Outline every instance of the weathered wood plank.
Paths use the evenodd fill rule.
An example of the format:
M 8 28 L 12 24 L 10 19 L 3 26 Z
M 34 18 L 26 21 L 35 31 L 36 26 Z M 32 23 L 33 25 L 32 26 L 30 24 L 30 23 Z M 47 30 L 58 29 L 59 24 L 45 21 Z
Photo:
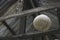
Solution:
M 8 20 L 6 20 L 6 23 L 18 34 L 18 31 L 17 30 L 19 29 L 18 27 L 20 27 L 18 26 L 19 22 L 16 21 L 21 20 L 19 18 L 15 17 Z M 11 36 L 12 34 L 10 33 L 10 31 L 6 28 L 6 26 L 1 22 L 1 25 L 0 25 L 0 36 Z M 1 16 L 6 16 L 11 14 L 16 14 L 16 8 L 17 8 L 17 4 L 18 2 L 14 3 L 13 5 L 8 8 L 8 10 L 4 13 L 4 15 Z M 20 11 L 21 11 L 21 6 L 20 6 Z M 17 29 L 15 29 L 17 27 Z M 18 24 L 17 24 L 18 23 Z M 3 26 L 2 26 L 3 25 Z M 1 31 L 2 30 L 2 31 Z M 16 31 L 17 31 L 17 32 Z

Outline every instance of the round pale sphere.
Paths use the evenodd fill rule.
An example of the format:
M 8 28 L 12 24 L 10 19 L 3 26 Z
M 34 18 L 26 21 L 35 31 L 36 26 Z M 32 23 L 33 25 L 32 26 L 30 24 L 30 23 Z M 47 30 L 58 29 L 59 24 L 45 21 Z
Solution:
M 47 15 L 41 14 L 42 15 L 38 15 L 33 21 L 33 24 L 34 28 L 41 32 L 44 32 L 48 30 L 51 26 L 51 21 L 49 17 Z

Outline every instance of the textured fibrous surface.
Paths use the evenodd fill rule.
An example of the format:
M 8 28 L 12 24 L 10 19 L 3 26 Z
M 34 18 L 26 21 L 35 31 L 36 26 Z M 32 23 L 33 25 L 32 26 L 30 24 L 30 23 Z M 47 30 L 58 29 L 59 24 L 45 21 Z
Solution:
M 43 14 L 39 15 L 34 19 L 33 24 L 34 28 L 42 32 L 44 32 L 48 30 L 51 26 L 51 21 L 49 17 L 46 15 Z

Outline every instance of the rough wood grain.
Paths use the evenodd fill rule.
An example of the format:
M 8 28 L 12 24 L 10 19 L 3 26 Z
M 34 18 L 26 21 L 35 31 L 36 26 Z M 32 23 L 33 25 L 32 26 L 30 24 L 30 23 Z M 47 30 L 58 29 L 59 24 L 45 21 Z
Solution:
M 34 11 L 35 12 L 37 12 L 41 11 L 39 12 L 44 11 L 51 9 L 56 8 L 56 6 L 47 6 L 45 7 L 41 7 L 37 8 L 24 11 L 18 14 L 14 14 L 2 17 L 0 17 L 0 21 L 1 21 L 11 18 L 15 17 L 22 16 L 32 15 Z

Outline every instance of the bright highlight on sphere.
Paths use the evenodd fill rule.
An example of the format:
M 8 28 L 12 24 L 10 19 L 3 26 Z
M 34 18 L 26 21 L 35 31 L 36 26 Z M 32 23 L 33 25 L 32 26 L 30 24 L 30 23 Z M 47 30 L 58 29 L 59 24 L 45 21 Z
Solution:
M 51 21 L 49 17 L 46 15 L 43 14 L 39 15 L 36 17 L 35 18 L 33 21 L 33 25 L 35 29 L 41 32 L 44 32 L 48 30 L 51 26 Z

